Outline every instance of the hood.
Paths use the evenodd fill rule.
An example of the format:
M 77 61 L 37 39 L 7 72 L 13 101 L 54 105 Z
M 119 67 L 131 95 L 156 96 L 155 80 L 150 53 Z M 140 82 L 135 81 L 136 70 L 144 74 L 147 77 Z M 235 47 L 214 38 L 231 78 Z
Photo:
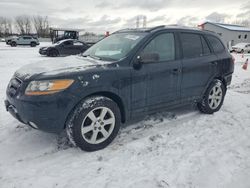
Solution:
M 99 66 L 110 64 L 112 62 L 107 62 L 103 61 L 95 60 L 89 57 L 74 56 L 71 56 L 67 57 L 61 57 L 48 60 L 44 61 L 36 62 L 37 63 L 28 64 L 24 66 L 15 72 L 15 76 L 23 80 L 27 80 L 28 79 L 32 76 L 39 75 L 47 76 L 51 76 L 68 73 L 78 72 L 93 68 Z

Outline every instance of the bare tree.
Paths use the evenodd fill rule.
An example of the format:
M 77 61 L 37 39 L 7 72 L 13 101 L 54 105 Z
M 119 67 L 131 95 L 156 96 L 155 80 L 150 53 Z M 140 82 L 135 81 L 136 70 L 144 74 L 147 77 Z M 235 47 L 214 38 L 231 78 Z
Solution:
M 12 34 L 12 20 L 8 18 L 4 17 L 0 17 L 0 35 L 3 36 L 7 36 Z
M 42 17 L 44 16 L 36 15 L 38 16 L 34 16 L 33 19 L 33 24 L 39 38 L 40 37 L 48 37 L 49 35 L 49 24 L 48 17 L 46 16 Z
M 23 16 L 17 16 L 15 19 L 16 27 L 19 32 L 19 33 L 24 34 L 30 34 L 31 30 L 31 17 L 26 15 L 21 15 Z

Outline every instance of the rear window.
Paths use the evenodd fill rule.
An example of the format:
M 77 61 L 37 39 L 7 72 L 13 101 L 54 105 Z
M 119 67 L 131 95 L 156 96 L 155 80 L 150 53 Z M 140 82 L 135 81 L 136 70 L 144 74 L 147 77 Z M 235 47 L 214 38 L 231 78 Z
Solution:
M 186 58 L 193 58 L 202 56 L 203 53 L 201 40 L 200 35 L 191 33 L 182 33 L 181 36 L 182 45 L 183 49 L 183 57 Z
M 207 38 L 209 41 L 215 53 L 219 53 L 224 51 L 225 47 L 224 49 L 224 46 L 221 41 L 217 38 L 213 36 L 209 36 L 211 35 L 207 36 Z

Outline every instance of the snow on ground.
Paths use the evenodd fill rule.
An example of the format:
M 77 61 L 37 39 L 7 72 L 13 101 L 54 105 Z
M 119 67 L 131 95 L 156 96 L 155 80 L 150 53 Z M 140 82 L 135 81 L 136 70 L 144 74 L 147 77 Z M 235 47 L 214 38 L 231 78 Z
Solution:
M 200 113 L 193 107 L 187 107 L 175 110 L 169 113 L 163 113 L 148 117 L 143 121 L 124 128 L 110 146 L 100 151 L 89 153 L 70 147 L 67 143 L 64 135 L 57 136 L 32 129 L 18 122 L 6 112 L 3 103 L 7 84 L 16 69 L 28 63 L 35 63 L 39 60 L 51 59 L 38 55 L 38 48 L 22 47 L 11 48 L 0 42 L 0 154 L 0 188 L 27 188 L 31 187 L 42 188 L 60 187 L 67 188 L 98 187 L 117 188 L 121 187 L 176 188 L 250 188 L 250 182 L 250 70 L 244 71 L 241 67 L 247 57 L 242 58 L 240 55 L 236 55 L 235 73 L 233 78 L 233 82 L 229 89 L 222 110 L 212 115 L 205 115 Z

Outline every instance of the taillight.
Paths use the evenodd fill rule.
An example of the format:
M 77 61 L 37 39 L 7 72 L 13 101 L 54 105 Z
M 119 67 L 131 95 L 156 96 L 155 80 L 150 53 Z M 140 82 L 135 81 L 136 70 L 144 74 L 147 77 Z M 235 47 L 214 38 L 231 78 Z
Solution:
M 235 58 L 236 57 L 232 56 L 232 61 L 235 65 Z

